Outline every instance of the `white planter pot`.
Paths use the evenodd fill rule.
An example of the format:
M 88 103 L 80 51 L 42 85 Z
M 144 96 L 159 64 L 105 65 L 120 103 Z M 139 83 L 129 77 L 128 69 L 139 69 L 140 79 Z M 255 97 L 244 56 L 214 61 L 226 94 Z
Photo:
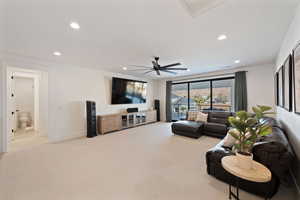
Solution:
M 246 155 L 236 152 L 236 155 L 238 159 L 238 165 L 240 168 L 248 170 L 252 168 L 253 154 L 249 155 Z

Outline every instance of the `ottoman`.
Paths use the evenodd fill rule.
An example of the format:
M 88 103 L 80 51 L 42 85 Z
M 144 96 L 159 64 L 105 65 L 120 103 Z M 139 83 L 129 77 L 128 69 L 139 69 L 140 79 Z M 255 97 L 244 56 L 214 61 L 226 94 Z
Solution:
M 172 131 L 174 134 L 189 137 L 194 138 L 196 139 L 203 135 L 202 132 L 204 124 L 205 123 L 199 122 L 185 120 L 183 121 L 178 121 L 173 123 L 171 127 L 172 127 Z

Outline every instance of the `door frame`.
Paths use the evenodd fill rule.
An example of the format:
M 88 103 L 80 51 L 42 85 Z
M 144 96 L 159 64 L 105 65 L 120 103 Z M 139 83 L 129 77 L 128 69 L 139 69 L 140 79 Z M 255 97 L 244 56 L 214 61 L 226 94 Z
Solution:
M 13 76 L 15 77 L 24 78 L 28 78 L 33 79 L 34 83 L 34 117 L 33 122 L 34 120 L 34 126 L 33 126 L 35 131 L 39 131 L 39 97 L 40 99 L 39 92 L 39 84 L 40 76 L 38 74 L 31 72 L 22 72 L 16 71 L 18 72 L 14 72 Z
M 3 90 L 3 124 L 2 145 L 2 152 L 8 152 L 8 145 L 10 141 L 11 131 L 12 127 L 11 122 L 11 112 L 12 112 L 9 108 L 10 106 L 9 101 L 10 103 L 11 80 L 11 76 L 13 75 L 19 77 L 24 77 L 33 78 L 35 87 L 34 90 L 34 110 L 35 114 L 34 128 L 35 130 L 39 130 L 39 125 L 40 121 L 39 119 L 40 111 L 39 113 L 40 96 L 39 92 L 41 76 L 39 71 L 31 70 L 20 68 L 7 66 L 3 66 L 4 69 L 3 74 L 4 79 Z

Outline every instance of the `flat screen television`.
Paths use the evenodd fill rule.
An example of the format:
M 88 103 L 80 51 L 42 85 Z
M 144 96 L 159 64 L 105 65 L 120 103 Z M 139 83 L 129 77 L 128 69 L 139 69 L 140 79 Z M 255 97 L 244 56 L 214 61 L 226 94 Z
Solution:
M 133 80 L 118 78 L 113 77 L 112 82 L 112 101 L 111 99 L 112 104 L 139 104 L 146 103 L 146 96 L 147 82 Z

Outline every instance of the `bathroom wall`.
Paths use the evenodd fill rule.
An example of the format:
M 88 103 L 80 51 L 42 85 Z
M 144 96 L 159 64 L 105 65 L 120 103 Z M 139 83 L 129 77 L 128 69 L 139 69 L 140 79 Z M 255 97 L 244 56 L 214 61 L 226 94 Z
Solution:
M 23 112 L 29 112 L 32 120 L 30 127 L 31 126 L 33 125 L 34 113 L 34 79 L 32 78 L 15 77 L 14 79 L 15 83 L 15 100 L 16 110 L 20 110 L 19 111 L 18 113 Z M 17 126 L 19 127 L 19 125 L 17 122 Z

